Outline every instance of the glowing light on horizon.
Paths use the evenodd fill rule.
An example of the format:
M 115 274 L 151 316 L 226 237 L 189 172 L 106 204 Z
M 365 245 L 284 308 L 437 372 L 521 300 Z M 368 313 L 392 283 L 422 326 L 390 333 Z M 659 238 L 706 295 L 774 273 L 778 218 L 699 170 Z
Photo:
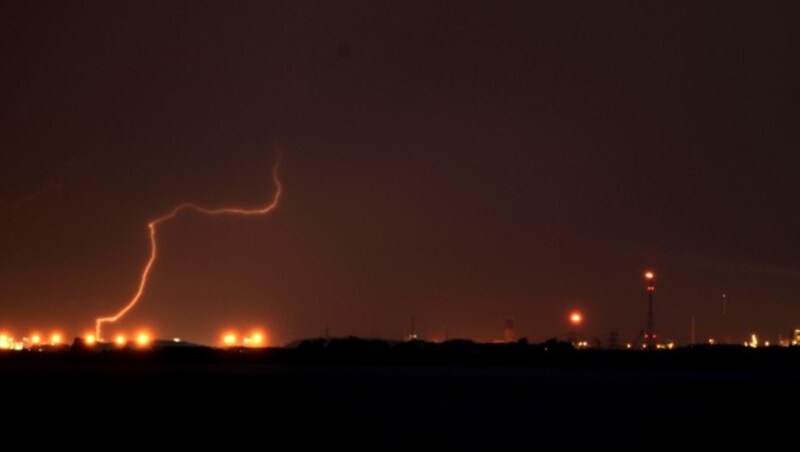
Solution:
M 93 334 L 87 334 L 84 339 L 85 343 L 90 346 L 94 345 L 97 341 L 97 339 L 95 335 Z
M 258 346 L 259 346 L 263 345 L 264 339 L 262 334 L 260 333 L 253 333 L 251 337 L 251 341 L 253 345 Z
M 265 341 L 262 333 L 258 332 L 254 332 L 249 336 L 243 338 L 242 341 L 245 346 L 252 347 L 262 347 Z M 222 342 L 225 342 L 224 337 Z
M 139 333 L 137 336 L 136 341 L 139 346 L 143 347 L 149 345 L 151 341 L 150 336 L 146 333 Z
M 236 340 L 237 338 L 235 334 L 229 333 L 224 335 L 223 339 L 223 343 L 228 346 L 231 346 L 236 344 Z
M 575 312 L 571 313 L 569 318 L 570 322 L 574 325 L 578 325 L 582 322 L 583 318 L 582 314 L 579 312 Z
M 106 323 L 113 323 L 119 320 L 137 304 L 143 295 L 147 286 L 148 279 L 157 257 L 157 226 L 176 217 L 179 213 L 185 210 L 192 210 L 202 214 L 211 216 L 222 215 L 237 215 L 248 216 L 269 214 L 278 207 L 283 188 L 278 173 L 280 167 L 281 155 L 279 154 L 272 171 L 272 177 L 275 189 L 272 201 L 262 208 L 246 209 L 231 207 L 225 207 L 213 209 L 206 208 L 192 203 L 185 203 L 176 207 L 168 213 L 149 222 L 148 226 L 150 245 L 150 255 L 142 272 L 137 290 L 132 299 L 119 311 L 115 315 L 97 318 L 95 337 L 101 338 L 102 325 Z
M 126 343 L 126 339 L 124 336 L 120 335 L 119 335 L 115 337 L 115 344 L 121 347 L 125 345 Z
M 31 343 L 35 345 L 37 345 L 41 343 L 41 336 L 40 336 L 36 334 L 31 336 Z
M 61 342 L 62 338 L 60 334 L 56 333 L 51 336 L 51 340 L 50 341 L 51 345 L 59 345 Z

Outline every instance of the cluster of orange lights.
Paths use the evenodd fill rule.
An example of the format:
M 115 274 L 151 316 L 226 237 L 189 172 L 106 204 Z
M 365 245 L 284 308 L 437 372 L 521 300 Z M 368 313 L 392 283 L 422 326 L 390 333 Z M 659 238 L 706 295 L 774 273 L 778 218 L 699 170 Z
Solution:
M 234 332 L 228 332 L 222 335 L 222 345 L 229 347 L 241 346 L 250 347 L 262 347 L 266 345 L 264 334 L 260 332 L 254 332 L 247 336 L 241 337 Z
M 106 346 L 115 346 L 119 348 L 131 347 L 146 348 L 153 344 L 153 336 L 147 331 L 140 331 L 131 337 L 121 333 L 100 339 L 95 333 L 86 333 L 80 337 L 85 347 Z M 0 333 L 0 350 L 21 350 L 34 348 L 39 349 L 49 346 L 64 345 L 64 340 L 61 333 L 54 333 L 48 337 L 37 333 L 24 337 L 19 338 L 7 333 Z M 254 330 L 248 335 L 240 335 L 236 332 L 230 331 L 223 334 L 221 338 L 221 345 L 228 347 L 250 347 L 254 348 L 267 347 L 266 334 L 259 330 Z M 170 342 L 183 342 L 178 338 L 174 338 Z
M 130 342 L 140 347 L 146 347 L 150 345 L 152 341 L 150 334 L 146 332 L 139 332 L 134 338 L 129 340 L 125 335 L 121 334 L 114 336 L 113 340 L 107 342 L 111 342 L 119 347 L 126 347 Z M 83 336 L 84 345 L 93 346 L 99 342 L 98 338 L 93 334 L 90 333 Z
M 60 333 L 53 333 L 49 339 L 36 332 L 29 337 L 16 338 L 8 333 L 2 333 L 0 336 L 0 349 L 8 350 L 15 349 L 20 349 L 24 347 L 36 347 L 49 345 L 51 346 L 60 345 L 62 341 L 62 337 Z

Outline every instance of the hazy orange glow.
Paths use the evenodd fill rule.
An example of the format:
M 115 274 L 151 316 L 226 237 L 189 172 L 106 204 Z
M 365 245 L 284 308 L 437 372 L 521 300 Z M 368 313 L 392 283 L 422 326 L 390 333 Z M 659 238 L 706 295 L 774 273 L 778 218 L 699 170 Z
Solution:
M 272 170 L 272 176 L 275 187 L 275 193 L 271 202 L 262 208 L 252 209 L 247 209 L 226 207 L 214 209 L 210 209 L 190 203 L 181 204 L 168 213 L 149 222 L 148 226 L 150 243 L 150 256 L 142 272 L 138 288 L 132 299 L 115 315 L 96 319 L 96 337 L 101 338 L 101 328 L 104 323 L 113 323 L 119 320 L 139 302 L 146 288 L 149 276 L 157 257 L 157 245 L 156 234 L 158 225 L 174 218 L 183 210 L 192 210 L 207 215 L 221 215 L 225 214 L 236 215 L 264 215 L 273 211 L 278 205 L 282 191 L 282 186 L 278 174 L 281 158 L 280 153 Z
M 85 343 L 88 345 L 94 345 L 96 342 L 96 336 L 92 334 L 87 334 L 84 339 L 85 339 Z
M 223 343 L 226 345 L 235 345 L 237 339 L 235 334 L 229 333 L 224 335 L 223 339 Z
M 139 346 L 147 346 L 150 342 L 150 336 L 146 333 L 139 333 L 137 336 L 136 341 Z
M 569 316 L 570 321 L 573 325 L 577 325 L 581 323 L 583 318 L 582 319 L 582 314 L 578 312 L 574 312 Z
M 258 346 L 259 346 L 263 345 L 264 341 L 263 335 L 260 333 L 253 333 L 251 337 L 251 341 L 253 345 Z
M 115 339 L 115 343 L 119 346 L 124 346 L 126 343 L 126 339 L 124 336 L 120 335 L 118 335 Z
M 51 341 L 50 341 L 52 345 L 56 345 L 60 344 L 62 339 L 60 334 L 56 333 L 51 336 Z
M 654 272 L 650 271 L 646 271 L 644 275 L 645 279 L 649 281 L 654 279 L 655 275 Z
M 41 343 L 41 338 L 39 335 L 35 334 L 36 335 L 32 335 L 31 339 L 31 343 L 37 345 Z

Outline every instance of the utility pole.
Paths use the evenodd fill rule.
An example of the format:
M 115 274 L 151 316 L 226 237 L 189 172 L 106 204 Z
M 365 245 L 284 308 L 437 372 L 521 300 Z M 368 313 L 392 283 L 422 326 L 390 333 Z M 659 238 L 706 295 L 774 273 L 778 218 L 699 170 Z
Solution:
M 721 315 L 722 331 L 720 343 L 728 344 L 729 340 L 727 333 L 726 322 L 727 300 L 726 294 L 722 294 L 722 304 Z

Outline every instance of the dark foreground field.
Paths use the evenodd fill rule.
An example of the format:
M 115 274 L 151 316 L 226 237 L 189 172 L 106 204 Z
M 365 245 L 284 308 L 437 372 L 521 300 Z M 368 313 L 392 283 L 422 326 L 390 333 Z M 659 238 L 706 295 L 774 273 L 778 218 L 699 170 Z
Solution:
M 106 446 L 140 442 L 186 449 L 189 445 L 222 440 L 233 450 L 235 443 L 252 449 L 363 448 L 378 450 L 488 450 L 519 446 L 526 450 L 562 448 L 579 445 L 612 445 L 647 451 L 667 444 L 693 450 L 696 445 L 754 441 L 764 446 L 794 439 L 800 375 L 793 364 L 794 354 L 772 356 L 744 366 L 739 362 L 689 369 L 685 359 L 655 359 L 609 357 L 605 366 L 603 354 L 570 354 L 570 359 L 557 365 L 478 363 L 419 363 L 295 362 L 234 352 L 207 351 L 198 355 L 150 352 L 28 354 L 0 355 L 0 380 L 6 437 L 34 425 L 72 445 L 102 435 L 123 435 Z

